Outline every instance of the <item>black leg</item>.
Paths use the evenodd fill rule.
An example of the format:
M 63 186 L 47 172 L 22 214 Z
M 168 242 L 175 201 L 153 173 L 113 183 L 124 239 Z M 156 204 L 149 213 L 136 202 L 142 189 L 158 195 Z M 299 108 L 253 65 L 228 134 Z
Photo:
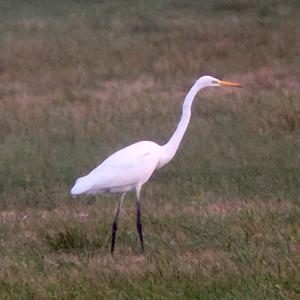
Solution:
M 112 231 L 111 248 L 111 253 L 113 256 L 114 252 L 114 248 L 115 244 L 116 234 L 118 227 L 119 214 L 121 209 L 122 204 L 125 194 L 124 192 L 121 196 L 120 200 L 119 200 L 118 204 L 114 221 L 112 227 Z
M 141 213 L 140 196 L 140 188 L 137 192 L 137 204 L 136 202 L 137 208 L 137 214 L 136 225 L 139 236 L 140 241 L 141 245 L 142 253 L 144 250 L 144 245 L 142 229 L 141 217 Z

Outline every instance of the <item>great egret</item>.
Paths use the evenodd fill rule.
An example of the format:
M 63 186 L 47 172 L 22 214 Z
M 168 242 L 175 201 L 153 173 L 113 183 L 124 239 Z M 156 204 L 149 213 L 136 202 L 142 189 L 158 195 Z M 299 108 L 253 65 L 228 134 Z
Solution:
M 144 246 L 141 220 L 140 193 L 143 184 L 147 182 L 153 172 L 168 163 L 174 156 L 178 148 L 189 123 L 191 115 L 191 107 L 194 99 L 199 90 L 205 87 L 216 86 L 241 87 L 240 83 L 219 80 L 210 76 L 203 76 L 196 81 L 186 96 L 183 105 L 181 118 L 175 131 L 168 142 L 164 145 L 159 145 L 151 141 L 141 141 L 120 150 L 113 154 L 105 160 L 97 167 L 85 176 L 78 178 L 71 190 L 71 195 L 88 194 L 93 194 L 116 193 L 120 194 L 120 199 L 117 206 L 114 221 L 112 227 L 111 252 L 113 255 L 114 251 L 115 241 L 120 211 L 125 194 L 130 191 L 136 191 L 136 202 L 137 212 L 136 225 L 141 245 L 142 251 L 144 250 Z

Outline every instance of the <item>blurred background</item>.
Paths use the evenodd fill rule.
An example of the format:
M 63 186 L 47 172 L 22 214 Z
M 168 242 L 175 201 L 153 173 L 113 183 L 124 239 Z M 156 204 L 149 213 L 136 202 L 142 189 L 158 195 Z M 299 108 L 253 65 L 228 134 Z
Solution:
M 92 299 L 99 297 L 158 299 L 296 299 L 300 292 L 299 267 L 300 118 L 300 38 L 300 2 L 296 0 L 281 1 L 275 0 L 252 1 L 247 0 L 85 1 L 12 1 L 0 1 L 0 230 L 0 289 L 4 299 L 23 297 L 42 299 Z M 76 178 L 87 173 L 111 153 L 138 140 L 150 140 L 164 144 L 175 129 L 181 113 L 182 101 L 195 80 L 204 74 L 243 83 L 244 89 L 207 89 L 200 92 L 194 103 L 191 123 L 175 159 L 155 175 L 143 190 L 143 216 L 147 252 L 145 256 L 139 256 L 134 222 L 135 210 L 132 194 L 127 196 L 120 226 L 115 259 L 109 257 L 109 238 L 115 203 L 113 196 L 70 198 L 69 191 Z

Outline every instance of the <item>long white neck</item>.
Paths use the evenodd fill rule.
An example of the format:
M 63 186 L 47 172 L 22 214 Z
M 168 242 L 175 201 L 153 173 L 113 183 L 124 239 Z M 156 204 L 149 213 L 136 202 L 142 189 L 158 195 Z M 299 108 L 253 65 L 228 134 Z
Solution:
M 188 126 L 191 116 L 191 109 L 193 101 L 198 91 L 204 87 L 198 80 L 196 82 L 187 94 L 183 103 L 182 110 L 182 115 L 176 130 L 175 131 L 168 142 L 163 146 L 163 153 L 159 163 L 159 167 L 161 167 L 170 161 L 175 155 L 181 141 Z

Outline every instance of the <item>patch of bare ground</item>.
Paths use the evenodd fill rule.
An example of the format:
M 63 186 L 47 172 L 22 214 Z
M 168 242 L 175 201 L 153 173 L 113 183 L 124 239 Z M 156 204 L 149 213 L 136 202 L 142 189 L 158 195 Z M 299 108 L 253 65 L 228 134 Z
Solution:
M 243 93 L 249 93 L 249 102 L 240 101 L 235 98 L 226 97 L 226 105 L 233 113 L 244 114 L 247 127 L 256 130 L 263 131 L 269 128 L 278 128 L 290 131 L 294 130 L 300 126 L 300 116 L 299 118 L 300 106 L 297 98 L 300 93 L 300 83 L 299 76 L 292 71 L 287 67 L 273 67 L 265 67 L 254 71 L 243 74 L 239 74 L 232 76 L 233 80 L 242 82 L 244 85 Z M 222 99 L 222 95 L 214 101 L 220 101 L 217 99 Z
M 94 219 L 98 219 L 102 216 L 107 215 L 107 216 L 111 215 L 113 218 L 114 212 L 114 206 L 104 206 L 100 208 L 82 204 L 83 205 L 71 206 L 65 205 L 59 206 L 52 210 L 42 209 L 34 209 L 18 210 L 20 209 L 2 210 L 0 212 L 0 223 L 5 224 L 18 224 L 22 223 L 27 224 L 28 228 L 34 224 L 38 227 L 33 228 L 36 229 L 41 227 L 50 222 L 63 221 L 75 221 L 82 222 Z M 123 213 L 125 218 L 126 214 L 133 215 L 134 213 L 134 208 L 125 208 Z
M 255 89 L 257 96 L 257 90 L 261 94 L 284 90 L 296 94 L 300 94 L 300 81 L 296 74 L 287 67 L 274 67 L 266 66 L 260 69 L 252 70 L 251 72 L 232 74 L 225 78 L 224 79 L 238 82 L 244 85 L 242 90 L 241 90 L 243 94 L 251 92 L 252 96 Z M 213 99 L 206 104 L 204 103 L 204 107 L 210 103 L 214 103 L 223 102 L 224 99 L 226 99 L 226 105 L 229 105 L 233 111 L 238 113 L 242 111 L 248 110 L 253 104 L 253 100 L 250 102 L 246 102 L 236 101 L 236 96 L 234 100 L 232 100 L 227 96 L 232 94 L 232 89 L 207 89 L 205 92 L 208 97 Z M 235 90 L 235 96 L 239 94 Z
M 225 217 L 231 214 L 237 214 L 243 211 L 249 210 L 262 213 L 269 211 L 274 213 L 279 212 L 292 211 L 295 207 L 295 205 L 291 203 L 286 201 L 268 200 L 260 200 L 256 199 L 252 201 L 250 200 L 235 199 L 230 201 L 218 200 L 213 203 L 204 205 L 198 201 L 191 201 L 187 204 L 171 203 L 167 203 L 159 207 L 150 202 L 146 203 L 144 208 L 146 212 L 158 218 L 162 218 L 166 216 L 186 215 L 201 216 L 205 217 L 206 216 L 214 215 L 222 217 Z
M 92 89 L 86 90 L 87 94 L 92 98 L 98 99 L 102 102 L 106 102 L 116 98 L 118 99 L 122 99 L 129 102 L 128 105 L 132 105 L 130 99 L 134 98 L 138 96 L 146 91 L 154 89 L 155 82 L 152 78 L 143 76 L 136 80 L 130 80 L 132 81 L 122 79 L 116 80 L 108 80 L 101 83 L 101 89 Z
M 84 92 L 92 99 L 96 100 L 101 110 L 110 115 L 115 113 L 115 107 L 119 105 L 122 109 L 122 112 L 140 110 L 142 103 L 145 110 L 149 106 L 153 106 L 152 100 L 151 102 L 144 100 L 145 94 L 148 98 L 154 95 L 162 101 L 166 100 L 167 101 L 171 99 L 179 102 L 180 103 L 183 101 L 184 93 L 178 89 L 166 89 L 162 84 L 157 82 L 151 77 L 142 76 L 138 79 L 134 80 L 113 80 L 102 82 L 100 89 L 89 89 Z M 162 114 L 168 112 L 170 108 L 167 104 L 165 105 L 160 105 L 160 110 Z
M 32 110 L 34 105 L 42 105 L 44 109 L 46 102 L 45 97 L 38 97 L 34 95 L 29 91 L 28 91 L 26 87 L 18 84 L 13 84 L 8 87 L 3 89 L 2 92 L 4 95 L 1 100 L 0 107 L 4 109 L 9 110 L 9 109 L 14 110 L 14 115 L 21 115 L 25 113 L 29 110 Z M 38 109 L 42 111 L 41 107 Z
M 21 26 L 19 27 L 23 27 L 29 30 L 36 29 L 43 29 L 47 26 L 47 22 L 46 21 L 39 18 L 27 18 L 20 20 L 17 24 Z
M 228 201 L 220 201 L 204 206 L 203 209 L 204 214 L 209 215 L 217 215 L 223 217 L 225 217 L 230 214 L 237 214 L 243 211 L 249 210 L 252 211 L 259 212 L 263 213 L 268 211 L 276 213 L 277 212 L 291 211 L 295 206 L 289 202 L 284 201 L 268 200 L 261 200 L 247 201 L 240 199 L 235 199 Z
M 168 203 L 158 206 L 149 200 L 144 202 L 143 207 L 144 214 L 151 215 L 156 218 L 163 218 L 166 216 L 174 217 L 179 215 L 206 216 L 215 215 L 221 217 L 225 217 L 231 214 L 239 214 L 240 212 L 248 210 L 261 213 L 268 212 L 278 213 L 283 212 L 290 212 L 296 207 L 293 203 L 281 200 L 260 200 L 256 199 L 252 201 L 250 200 L 235 199 L 230 201 L 218 200 L 213 203 L 204 205 L 197 201 L 191 201 L 187 204 L 173 203 Z M 0 211 L 0 223 L 4 224 L 15 223 L 24 223 L 30 226 L 38 221 L 43 223 L 55 220 L 66 221 L 73 221 L 83 222 L 99 218 L 104 216 L 113 218 L 115 211 L 114 205 L 98 207 L 83 205 L 72 207 L 64 205 L 58 207 L 53 210 L 41 209 L 28 209 L 23 211 L 17 210 L 4 210 Z M 134 220 L 135 216 L 135 205 L 133 202 L 122 208 L 121 217 L 121 221 L 127 221 Z
M 300 84 L 299 79 L 296 74 L 295 74 L 287 67 L 273 67 L 265 66 L 265 67 L 249 72 L 241 74 L 236 74 L 231 78 L 238 80 L 244 84 L 247 89 L 247 87 L 255 89 L 259 88 L 259 90 L 272 90 L 284 88 L 292 91 L 296 93 L 300 93 Z
M 280 89 L 286 89 L 298 94 L 300 93 L 300 83 L 299 79 L 296 74 L 287 67 L 274 67 L 266 66 L 261 68 L 247 72 L 232 74 L 224 77 L 224 80 L 236 81 L 243 85 L 243 92 L 251 90 L 252 93 L 254 89 L 255 90 L 261 93 L 265 91 L 272 91 Z M 207 89 L 205 93 L 209 96 L 214 96 L 221 99 L 224 98 L 224 95 L 232 94 L 232 89 Z

